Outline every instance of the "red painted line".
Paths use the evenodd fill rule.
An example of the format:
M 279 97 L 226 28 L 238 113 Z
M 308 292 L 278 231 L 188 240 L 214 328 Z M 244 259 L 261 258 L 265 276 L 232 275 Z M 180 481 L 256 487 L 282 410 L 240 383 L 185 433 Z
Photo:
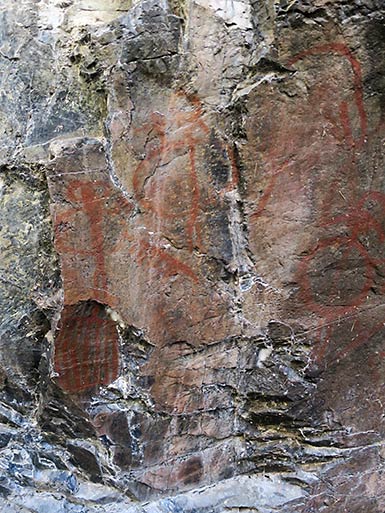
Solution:
M 321 240 L 312 251 L 307 256 L 303 258 L 299 266 L 299 271 L 298 281 L 301 286 L 301 294 L 305 305 L 313 311 L 318 313 L 325 318 L 329 318 L 329 314 L 334 318 L 344 315 L 355 310 L 358 306 L 364 302 L 373 282 L 374 272 L 372 265 L 372 260 L 363 246 L 357 241 L 353 240 L 349 237 L 344 236 L 338 237 L 339 236 Z M 351 300 L 349 305 L 339 306 L 328 306 L 317 302 L 314 298 L 314 294 L 309 276 L 309 267 L 311 262 L 319 251 L 334 246 L 345 246 L 356 249 L 361 256 L 365 264 L 365 269 L 366 279 L 364 285 L 356 296 L 354 300 Z
M 71 358 L 72 338 L 76 334 L 78 327 L 76 323 L 70 333 L 68 333 L 68 328 L 69 320 L 68 315 L 64 312 L 65 317 L 64 317 L 62 326 L 59 335 L 62 339 L 63 349 L 63 373 L 61 376 L 62 385 L 64 389 L 70 389 L 71 369 Z
M 79 375 L 81 375 L 81 381 L 79 384 L 79 390 L 83 389 L 88 387 L 91 380 L 93 369 L 92 349 L 95 342 L 94 334 L 92 329 L 93 325 L 92 314 L 84 320 L 83 325 L 85 330 L 84 335 L 81 340 L 78 341 L 78 344 L 83 347 L 79 347 L 80 353 L 81 368 L 79 370 Z
M 165 271 L 163 274 L 166 276 L 171 276 L 177 274 L 183 274 L 196 283 L 199 281 L 198 277 L 190 267 L 168 253 L 167 251 L 160 247 L 151 245 L 148 241 L 142 239 L 139 243 L 139 247 L 137 247 L 137 252 L 136 257 L 138 262 L 154 268 L 160 272 L 160 265 L 157 260 L 161 263 L 165 264 Z M 133 247 L 130 252 L 133 253 L 134 249 Z
M 290 66 L 303 59 L 306 57 L 322 54 L 335 53 L 344 57 L 349 61 L 353 74 L 354 95 L 357 108 L 359 114 L 361 131 L 361 135 L 357 143 L 360 148 L 363 145 L 367 136 L 367 117 L 364 105 L 363 96 L 363 89 L 361 65 L 350 49 L 343 43 L 331 43 L 313 47 L 298 54 L 288 61 L 288 65 Z

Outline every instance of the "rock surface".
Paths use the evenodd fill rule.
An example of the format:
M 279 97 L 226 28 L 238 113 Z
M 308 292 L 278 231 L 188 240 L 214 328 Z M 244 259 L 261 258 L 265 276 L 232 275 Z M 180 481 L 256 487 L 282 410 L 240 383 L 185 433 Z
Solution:
M 385 513 L 385 412 L 383 403 L 385 368 L 385 171 L 385 10 L 382 0 L 243 0 L 129 1 L 123 0 L 0 0 L 0 247 L 0 512 L 206 513 L 244 512 L 275 513 Z

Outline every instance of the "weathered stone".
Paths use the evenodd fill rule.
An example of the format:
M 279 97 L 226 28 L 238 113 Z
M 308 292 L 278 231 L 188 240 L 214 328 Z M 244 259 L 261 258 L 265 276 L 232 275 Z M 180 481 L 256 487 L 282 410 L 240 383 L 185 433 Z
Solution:
M 0 511 L 223 513 L 227 511 L 301 513 L 381 513 L 385 510 L 383 381 L 384 371 L 384 165 L 385 9 L 380 0 L 209 1 L 27 0 L 18 3 L 0 0 L 0 207 Z

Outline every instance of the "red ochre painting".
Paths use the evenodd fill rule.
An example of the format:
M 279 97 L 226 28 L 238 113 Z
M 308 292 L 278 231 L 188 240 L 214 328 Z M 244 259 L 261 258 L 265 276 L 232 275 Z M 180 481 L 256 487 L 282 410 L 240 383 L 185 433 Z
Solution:
M 239 172 L 232 148 L 223 141 L 219 141 L 228 169 L 227 182 L 219 187 L 205 184 L 200 178 L 202 159 L 205 148 L 210 148 L 211 129 L 204 115 L 202 104 L 197 97 L 177 92 L 171 94 L 166 113 L 155 112 L 149 115 L 148 121 L 132 128 L 132 138 L 146 136 L 143 157 L 131 171 L 132 190 L 129 200 L 112 183 L 108 174 L 101 170 L 69 171 L 61 181 L 51 176 L 64 201 L 56 203 L 54 228 L 57 250 L 61 257 L 66 306 L 63 312 L 62 325 L 69 321 L 78 302 L 90 300 L 119 309 L 121 292 L 111 287 L 106 262 L 115 253 L 134 260 L 142 270 L 154 269 L 160 280 L 166 281 L 177 275 L 192 287 L 205 287 L 193 254 L 195 249 L 205 251 L 205 241 L 201 239 L 205 213 L 211 205 L 220 208 L 224 193 L 238 188 Z M 385 257 L 373 254 L 362 242 L 362 238 L 373 233 L 382 244 L 385 238 L 382 221 L 385 216 L 385 194 L 377 190 L 364 190 L 360 182 L 359 159 L 366 146 L 383 126 L 383 119 L 370 133 L 364 102 L 361 65 L 352 51 L 344 43 L 337 42 L 313 47 L 289 59 L 287 65 L 293 67 L 300 62 L 304 64 L 315 55 L 340 59 L 345 63 L 351 86 L 351 96 L 336 101 L 339 107 L 333 112 L 325 110 L 314 123 L 320 125 L 327 118 L 336 144 L 334 151 L 341 153 L 341 175 L 347 184 L 339 196 L 336 192 L 338 185 L 335 178 L 325 185 L 331 190 L 314 197 L 319 206 L 314 222 L 321 235 L 297 262 L 298 297 L 304 311 L 317 316 L 319 324 L 312 330 L 320 336 L 312 355 L 315 361 L 322 360 L 334 335 L 336 325 L 343 319 L 353 319 L 348 338 L 338 349 L 336 355 L 341 356 L 365 343 L 383 327 L 382 323 L 372 325 L 370 329 L 361 326 L 359 314 L 368 308 L 368 295 L 374 283 L 376 267 L 385 265 Z M 73 392 L 110 382 L 117 375 L 118 363 L 105 368 L 108 351 L 113 355 L 112 362 L 118 362 L 118 347 L 116 335 L 112 335 L 112 321 L 105 320 L 108 337 L 100 321 L 103 308 L 94 306 L 95 313 L 75 315 L 77 327 L 70 339 L 59 331 L 56 343 L 55 368 L 59 376 L 58 383 L 65 389 Z M 267 183 L 249 220 L 251 224 L 264 216 L 273 196 L 294 168 L 294 164 L 284 152 L 286 145 L 272 143 L 266 154 Z M 188 181 L 188 192 L 180 198 L 182 206 L 174 212 L 172 192 L 167 191 L 167 181 L 158 171 L 179 155 L 187 155 L 183 178 Z M 330 259 L 329 253 L 335 254 L 336 266 L 333 280 L 323 280 L 323 290 L 319 290 L 316 277 L 324 257 Z M 75 362 L 76 336 L 80 347 L 77 367 L 81 368 L 88 351 L 95 372 L 92 378 L 91 366 L 86 367 L 86 378 L 73 377 L 69 362 Z M 164 247 L 164 233 L 185 238 L 185 256 Z M 99 319 L 93 328 L 93 342 L 83 343 L 82 319 L 89 326 L 92 318 Z M 139 231 L 128 222 L 135 209 L 139 209 L 145 230 Z M 338 297 L 339 282 L 351 281 L 349 297 Z M 309 156 L 315 163 L 320 146 L 315 146 L 314 154 Z M 304 171 L 301 178 L 304 191 L 308 173 Z M 295 134 L 290 146 L 301 145 L 303 141 L 295 139 Z M 341 214 L 341 198 L 347 201 L 347 206 Z M 116 344 L 107 351 L 107 343 Z M 98 347 L 103 353 L 96 358 Z M 313 92 L 315 96 L 318 90 L 315 83 Z
M 323 178 L 316 177 L 312 208 L 315 215 L 311 222 L 314 231 L 318 236 L 297 261 L 295 278 L 298 285 L 297 301 L 303 315 L 317 316 L 316 326 L 304 333 L 315 341 L 312 359 L 319 364 L 324 363 L 327 351 L 331 351 L 335 362 L 346 357 L 350 352 L 366 344 L 384 327 L 383 321 L 376 316 L 376 320 L 370 319 L 368 312 L 380 308 L 371 292 L 375 289 L 385 263 L 385 258 L 377 248 L 385 242 L 385 195 L 383 191 L 364 187 L 361 167 L 364 153 L 376 144 L 384 130 L 384 119 L 380 119 L 369 129 L 368 118 L 364 102 L 363 75 L 360 62 L 349 47 L 341 41 L 313 46 L 290 59 L 285 63 L 293 70 L 299 62 L 305 70 L 312 58 L 339 59 L 341 68 L 345 70 L 345 79 L 350 85 L 351 94 L 339 99 L 335 89 L 328 85 L 322 72 L 310 91 L 310 97 L 316 103 L 307 105 L 315 114 L 307 120 L 310 127 L 312 122 L 318 130 L 307 134 L 305 125 L 300 137 L 296 133 L 287 143 L 284 134 L 266 151 L 265 162 L 268 171 L 266 185 L 250 218 L 252 222 L 268 215 L 272 216 L 273 208 L 270 203 L 274 197 L 287 187 L 293 174 L 300 184 L 297 201 L 305 200 L 306 189 L 312 185 L 311 169 L 322 159 L 322 155 L 333 152 L 340 165 L 339 175 Z M 334 147 L 326 148 L 325 141 L 312 139 L 316 132 L 322 138 L 322 128 L 326 124 L 332 136 Z M 312 153 L 307 153 L 303 150 L 304 142 L 313 148 Z M 305 154 L 302 161 L 296 161 L 296 154 Z M 383 293 L 385 284 L 380 284 L 379 291 Z
M 64 306 L 55 342 L 55 349 L 54 368 L 58 385 L 65 391 L 71 394 L 94 391 L 101 385 L 108 385 L 118 377 L 119 367 L 119 339 L 116 325 L 108 315 L 104 306 L 94 301 L 89 301 L 72 305 Z
M 81 368 L 81 361 L 85 361 L 87 351 L 96 351 L 112 342 L 116 346 L 110 350 L 115 356 L 117 342 L 108 329 L 109 340 L 95 340 L 106 335 L 100 324 L 101 309 L 97 317 L 100 327 L 95 327 L 91 338 L 95 341 L 83 344 L 86 330 L 81 329 L 83 313 L 74 314 L 77 305 L 86 301 L 93 301 L 120 311 L 125 301 L 125 291 L 113 276 L 112 262 L 115 258 L 123 268 L 130 260 L 143 272 L 153 271 L 159 281 L 166 282 L 175 276 L 188 287 L 206 287 L 197 265 L 193 265 L 196 259 L 192 251 L 197 247 L 204 251 L 205 242 L 201 234 L 202 218 L 207 208 L 227 208 L 222 195 L 238 187 L 238 172 L 232 148 L 215 135 L 215 141 L 219 146 L 226 178 L 220 186 L 204 183 L 199 179 L 196 161 L 211 144 L 214 133 L 203 119 L 202 107 L 198 99 L 181 93 L 172 93 L 166 114 L 152 113 L 148 124 L 133 128 L 133 137 L 151 132 L 151 139 L 145 143 L 143 160 L 139 160 L 132 174 L 132 193 L 127 195 L 114 185 L 108 172 L 103 145 L 97 140 L 84 141 L 83 150 L 86 157 L 80 162 L 71 160 L 71 150 L 55 163 L 55 169 L 49 176 L 51 194 L 55 199 L 53 207 L 55 246 L 60 256 L 64 289 L 64 307 L 62 325 L 75 315 L 77 330 L 71 337 L 71 344 L 64 343 L 63 326 L 56 339 L 55 369 L 59 377 L 57 381 L 62 388 L 73 393 L 82 391 L 95 385 L 104 385 L 116 377 L 116 368 L 103 370 L 106 359 L 91 357 L 96 373 L 92 380 L 88 377 L 91 373 L 89 367 L 83 384 L 79 378 L 73 378 L 70 369 L 78 336 L 80 361 L 73 364 Z M 176 206 L 173 186 L 160 194 L 165 185 L 164 177 L 157 175 L 157 171 L 180 154 L 187 154 L 187 160 L 172 184 L 184 191 Z M 178 252 L 168 244 L 167 236 L 185 238 L 184 251 Z M 92 317 L 87 315 L 84 322 L 90 327 Z M 94 168 L 88 169 L 89 162 L 94 163 Z M 66 347 L 72 347 L 69 356 Z M 203 302 L 199 307 L 205 309 Z

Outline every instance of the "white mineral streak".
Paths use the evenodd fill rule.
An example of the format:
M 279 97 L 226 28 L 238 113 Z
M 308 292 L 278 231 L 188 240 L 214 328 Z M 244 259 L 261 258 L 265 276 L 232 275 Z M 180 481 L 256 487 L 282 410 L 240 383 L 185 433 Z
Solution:
M 65 11 L 59 5 L 63 2 L 57 1 L 45 0 L 39 4 L 39 11 L 40 25 L 45 28 L 51 28 L 56 29 L 63 24 L 64 16 Z
M 259 352 L 257 364 L 257 367 L 260 368 L 264 367 L 264 362 L 269 358 L 272 353 L 272 348 L 270 347 L 266 348 L 262 348 Z
M 55 29 L 66 23 L 72 29 L 78 27 L 89 25 L 98 25 L 108 23 L 120 16 L 130 8 L 134 2 L 130 0 L 78 0 L 74 1 L 48 0 L 43 0 L 39 5 L 39 14 L 42 26 L 49 27 Z
M 203 7 L 211 10 L 215 12 L 215 15 L 223 19 L 232 28 L 239 28 L 244 30 L 252 28 L 250 3 L 234 0 L 195 0 L 195 3 Z
M 189 492 L 174 498 L 167 498 L 156 502 L 152 502 L 143 507 L 136 507 L 127 509 L 127 513 L 163 513 L 177 511 L 186 513 L 201 512 L 207 512 L 254 511 L 262 513 L 271 513 L 290 501 L 303 497 L 307 494 L 300 486 L 286 482 L 280 475 L 263 477 L 247 476 L 242 476 L 226 480 L 218 484 Z M 258 510 L 255 508 L 258 503 Z

